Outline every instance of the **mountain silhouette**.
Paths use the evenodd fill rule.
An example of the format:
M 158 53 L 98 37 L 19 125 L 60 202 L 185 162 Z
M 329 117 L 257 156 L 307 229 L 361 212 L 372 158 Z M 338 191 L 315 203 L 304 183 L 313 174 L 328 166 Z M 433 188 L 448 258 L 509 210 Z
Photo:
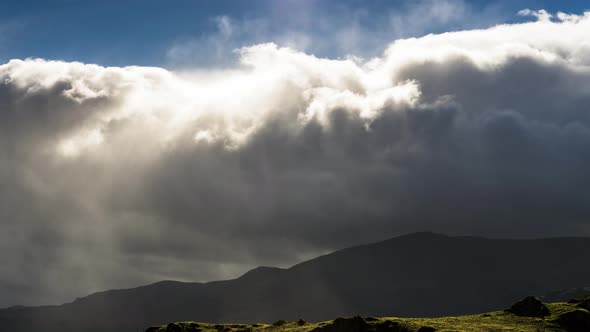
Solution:
M 0 310 L 0 326 L 10 332 L 83 332 L 142 331 L 149 326 L 188 320 L 211 322 L 272 322 L 279 319 L 316 321 L 356 315 L 376 316 L 428 317 L 467 314 L 502 309 L 527 295 L 543 294 L 556 289 L 570 289 L 588 286 L 590 279 L 590 238 L 558 238 L 527 240 L 490 239 L 477 237 L 454 237 L 424 232 L 402 236 L 372 244 L 343 249 L 296 265 L 287 269 L 261 267 L 251 270 L 237 279 L 204 283 L 192 283 L 165 281 L 136 288 L 96 293 L 60 306 L 16 307 Z

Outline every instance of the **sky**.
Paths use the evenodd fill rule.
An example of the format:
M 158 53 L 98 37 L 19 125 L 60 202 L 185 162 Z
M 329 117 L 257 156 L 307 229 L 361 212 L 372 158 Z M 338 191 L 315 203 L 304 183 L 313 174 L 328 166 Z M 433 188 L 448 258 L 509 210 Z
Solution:
M 579 13 L 588 7 L 584 1 L 475 1 L 453 0 L 434 1 L 430 0 L 408 1 L 375 0 L 371 1 L 351 0 L 324 0 L 236 1 L 220 0 L 216 1 L 180 0 L 165 4 L 161 1 L 148 0 L 104 1 L 63 0 L 50 1 L 18 0 L 3 0 L 0 15 L 0 61 L 5 62 L 13 58 L 39 58 L 96 63 L 106 66 L 162 66 L 170 68 L 191 67 L 230 66 L 237 58 L 231 54 L 233 49 L 252 44 L 272 41 L 324 57 L 336 58 L 351 54 L 368 57 L 380 55 L 389 41 L 402 37 L 415 37 L 427 34 L 467 28 L 486 27 L 496 24 L 522 20 L 515 13 L 523 8 L 544 9 L 551 12 L 562 11 Z M 229 25 L 233 29 L 223 29 L 222 19 Z
M 590 235 L 590 172 L 590 14 L 580 1 L 259 1 L 68 1 L 3 1 L 0 13 L 0 297 L 0 306 L 62 303 L 101 290 L 137 286 L 161 280 L 204 281 L 233 278 L 259 265 L 286 267 L 329 251 L 418 231 L 514 238 Z

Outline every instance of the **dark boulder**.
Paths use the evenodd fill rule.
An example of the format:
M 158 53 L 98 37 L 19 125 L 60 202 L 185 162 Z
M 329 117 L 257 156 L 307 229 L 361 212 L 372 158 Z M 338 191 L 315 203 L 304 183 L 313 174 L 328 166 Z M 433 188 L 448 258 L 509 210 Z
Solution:
M 426 326 L 422 326 L 424 327 L 420 327 L 417 331 L 418 332 L 436 332 L 436 329 L 434 327 Z
M 368 319 L 371 323 L 359 316 L 357 316 L 350 318 L 339 318 L 335 320 L 330 324 L 318 327 L 311 332 L 412 332 L 417 330 L 403 323 L 392 321 L 384 321 L 377 324 L 378 319 Z M 422 332 L 428 332 L 432 331 L 427 329 L 418 331 Z
M 169 323 L 166 327 L 165 332 L 182 332 L 182 328 L 177 324 L 173 323 Z
M 297 322 L 297 325 L 300 326 L 306 325 L 307 323 L 305 320 L 301 319 L 300 318 Z
M 518 316 L 529 317 L 544 317 L 550 315 L 550 311 L 545 304 L 535 297 L 529 296 L 513 305 L 508 309 L 505 310 Z
M 382 323 L 375 326 L 375 332 L 411 332 L 414 330 L 409 327 L 399 322 L 390 321 L 386 321 Z
M 188 323 L 184 323 L 184 332 L 202 332 L 203 330 L 200 324 L 194 322 L 190 322 Z
M 560 315 L 556 322 L 564 328 L 569 332 L 586 332 L 590 331 L 590 312 L 583 310 L 574 310 Z
M 576 305 L 579 308 L 584 309 L 590 311 L 590 297 L 589 297 L 584 300 L 583 300 Z
M 330 324 L 316 328 L 311 332 L 367 332 L 371 330 L 369 325 L 365 321 L 361 316 L 355 316 L 351 318 L 337 318 Z

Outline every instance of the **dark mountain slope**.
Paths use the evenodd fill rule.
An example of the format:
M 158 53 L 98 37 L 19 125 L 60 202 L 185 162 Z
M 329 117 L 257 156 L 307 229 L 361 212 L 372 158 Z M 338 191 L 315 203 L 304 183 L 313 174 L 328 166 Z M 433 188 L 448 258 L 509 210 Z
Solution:
M 271 322 L 278 319 L 296 319 L 300 317 L 313 321 L 353 315 L 425 317 L 483 312 L 503 308 L 528 294 L 543 294 L 549 290 L 580 287 L 590 284 L 590 238 L 561 238 L 534 240 L 500 240 L 471 237 L 451 237 L 429 233 L 416 233 L 373 244 L 346 249 L 299 264 L 287 269 L 257 268 L 237 279 L 207 283 L 184 283 L 167 281 L 133 289 L 102 292 L 59 306 L 0 310 L 0 326 L 14 332 L 23 331 L 31 332 L 140 331 L 147 326 L 187 320 L 218 322 Z

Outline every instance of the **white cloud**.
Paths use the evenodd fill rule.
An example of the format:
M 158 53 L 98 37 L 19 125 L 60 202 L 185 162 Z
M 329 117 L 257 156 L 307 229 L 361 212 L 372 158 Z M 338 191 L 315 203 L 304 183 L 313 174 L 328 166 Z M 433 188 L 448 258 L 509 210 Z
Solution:
M 539 21 L 543 21 L 547 22 L 550 21 L 553 16 L 553 15 L 544 10 L 538 10 L 538 11 L 527 9 L 523 9 L 517 13 L 521 16 L 531 16 L 536 17 Z

